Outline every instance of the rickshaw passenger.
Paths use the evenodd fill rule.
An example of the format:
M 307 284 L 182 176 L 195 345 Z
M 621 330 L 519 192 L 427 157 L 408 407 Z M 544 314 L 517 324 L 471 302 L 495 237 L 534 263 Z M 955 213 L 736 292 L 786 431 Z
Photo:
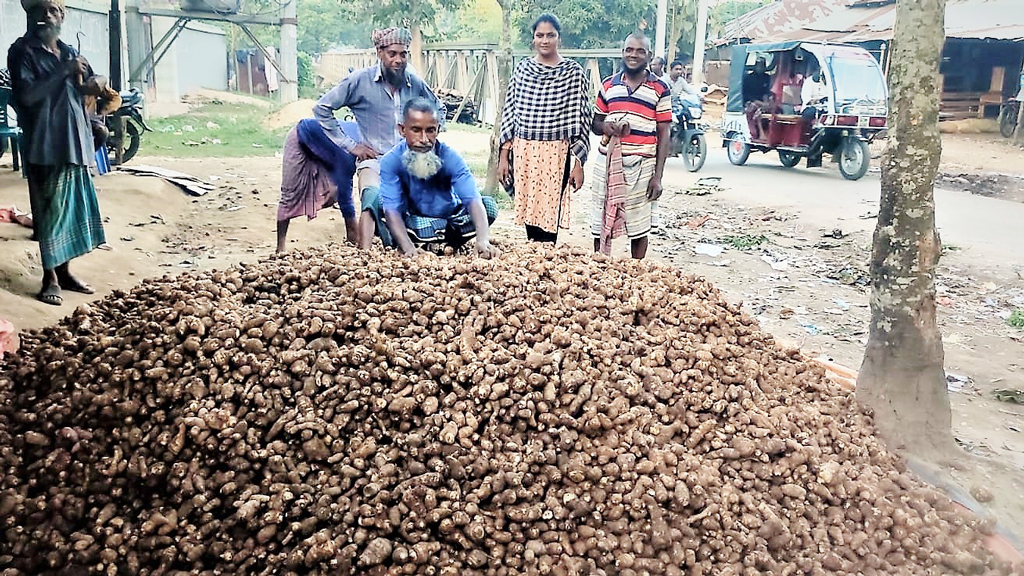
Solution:
M 758 56 L 753 69 L 744 76 L 742 88 L 745 103 L 758 102 L 756 101 L 766 102 L 769 98 L 771 94 L 771 77 L 767 72 L 766 60 L 764 56 Z
M 746 104 L 746 112 L 751 129 L 753 139 L 762 139 L 762 129 L 761 120 L 765 111 L 770 109 L 772 97 L 771 88 L 771 77 L 767 72 L 766 58 L 762 55 L 758 55 L 753 70 L 744 75 L 742 87 L 744 100 Z

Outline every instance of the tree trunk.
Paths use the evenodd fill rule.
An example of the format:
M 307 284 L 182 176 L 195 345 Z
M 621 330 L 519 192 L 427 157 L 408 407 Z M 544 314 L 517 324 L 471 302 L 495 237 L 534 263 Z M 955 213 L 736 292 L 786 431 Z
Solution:
M 497 189 L 497 173 L 500 130 L 503 107 L 511 75 L 511 64 L 513 59 L 512 44 L 512 13 L 511 0 L 498 0 L 502 15 L 502 27 L 501 42 L 497 60 L 499 86 L 496 101 L 496 115 L 490 141 L 490 150 L 485 187 L 487 194 L 493 194 Z
M 410 57 L 411 63 L 417 75 L 422 77 L 426 72 L 423 65 L 423 44 L 421 27 L 419 23 L 410 23 L 411 40 L 410 49 Z
M 869 339 L 857 386 L 857 401 L 873 410 L 877 431 L 893 450 L 908 450 L 918 454 L 937 454 L 953 447 L 950 406 L 944 373 L 941 335 L 937 326 L 934 277 L 941 250 L 940 238 L 935 227 L 933 189 L 942 148 L 938 126 L 939 105 L 938 68 L 944 40 L 944 0 L 897 0 L 891 71 L 888 77 L 890 95 L 889 136 L 882 168 L 881 197 L 871 259 L 871 321 Z
M 677 23 L 679 10 L 677 3 L 673 2 L 671 18 L 669 24 L 669 33 L 668 44 L 666 52 L 666 72 L 672 63 L 676 58 L 677 46 L 681 32 Z

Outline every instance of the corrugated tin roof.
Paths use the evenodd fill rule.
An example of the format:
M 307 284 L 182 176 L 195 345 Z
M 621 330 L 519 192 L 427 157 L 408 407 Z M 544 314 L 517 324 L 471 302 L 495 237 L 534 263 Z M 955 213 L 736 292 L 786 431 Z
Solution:
M 824 18 L 849 4 L 852 0 L 775 0 L 775 1 L 745 14 L 726 23 L 723 28 L 723 33 L 719 43 L 724 43 L 732 40 L 743 39 L 757 40 L 775 36 L 779 34 L 799 29 L 807 24 Z
M 945 26 L 947 38 L 1015 40 L 1024 40 L 1024 2 L 1020 0 L 948 0 L 946 8 Z M 862 0 L 846 8 L 841 9 L 826 17 L 804 25 L 801 29 L 785 31 L 770 38 L 774 40 L 791 39 L 825 41 L 859 42 L 891 39 L 895 20 L 895 4 L 864 6 L 866 0 Z

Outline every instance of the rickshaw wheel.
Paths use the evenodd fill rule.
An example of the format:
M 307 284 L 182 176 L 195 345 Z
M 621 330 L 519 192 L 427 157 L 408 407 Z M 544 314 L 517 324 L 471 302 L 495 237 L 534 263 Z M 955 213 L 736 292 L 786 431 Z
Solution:
M 856 138 L 847 137 L 844 141 L 839 151 L 839 165 L 840 171 L 844 177 L 849 180 L 858 180 L 865 175 L 868 170 L 870 161 L 870 152 L 867 143 Z
M 748 160 L 750 153 L 750 146 L 743 141 L 734 139 L 730 141 L 727 150 L 728 157 L 731 163 L 738 166 L 742 166 Z
M 801 157 L 797 154 L 789 151 L 779 150 L 778 152 L 780 161 L 783 166 L 787 168 L 792 168 L 799 164 Z

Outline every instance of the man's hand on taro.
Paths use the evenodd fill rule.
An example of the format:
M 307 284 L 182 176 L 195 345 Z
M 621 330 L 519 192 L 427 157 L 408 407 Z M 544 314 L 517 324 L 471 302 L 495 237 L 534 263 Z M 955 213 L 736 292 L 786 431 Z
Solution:
M 500 256 L 500 251 L 488 241 L 477 241 L 475 247 L 477 254 L 481 257 L 487 259 L 496 258 Z

